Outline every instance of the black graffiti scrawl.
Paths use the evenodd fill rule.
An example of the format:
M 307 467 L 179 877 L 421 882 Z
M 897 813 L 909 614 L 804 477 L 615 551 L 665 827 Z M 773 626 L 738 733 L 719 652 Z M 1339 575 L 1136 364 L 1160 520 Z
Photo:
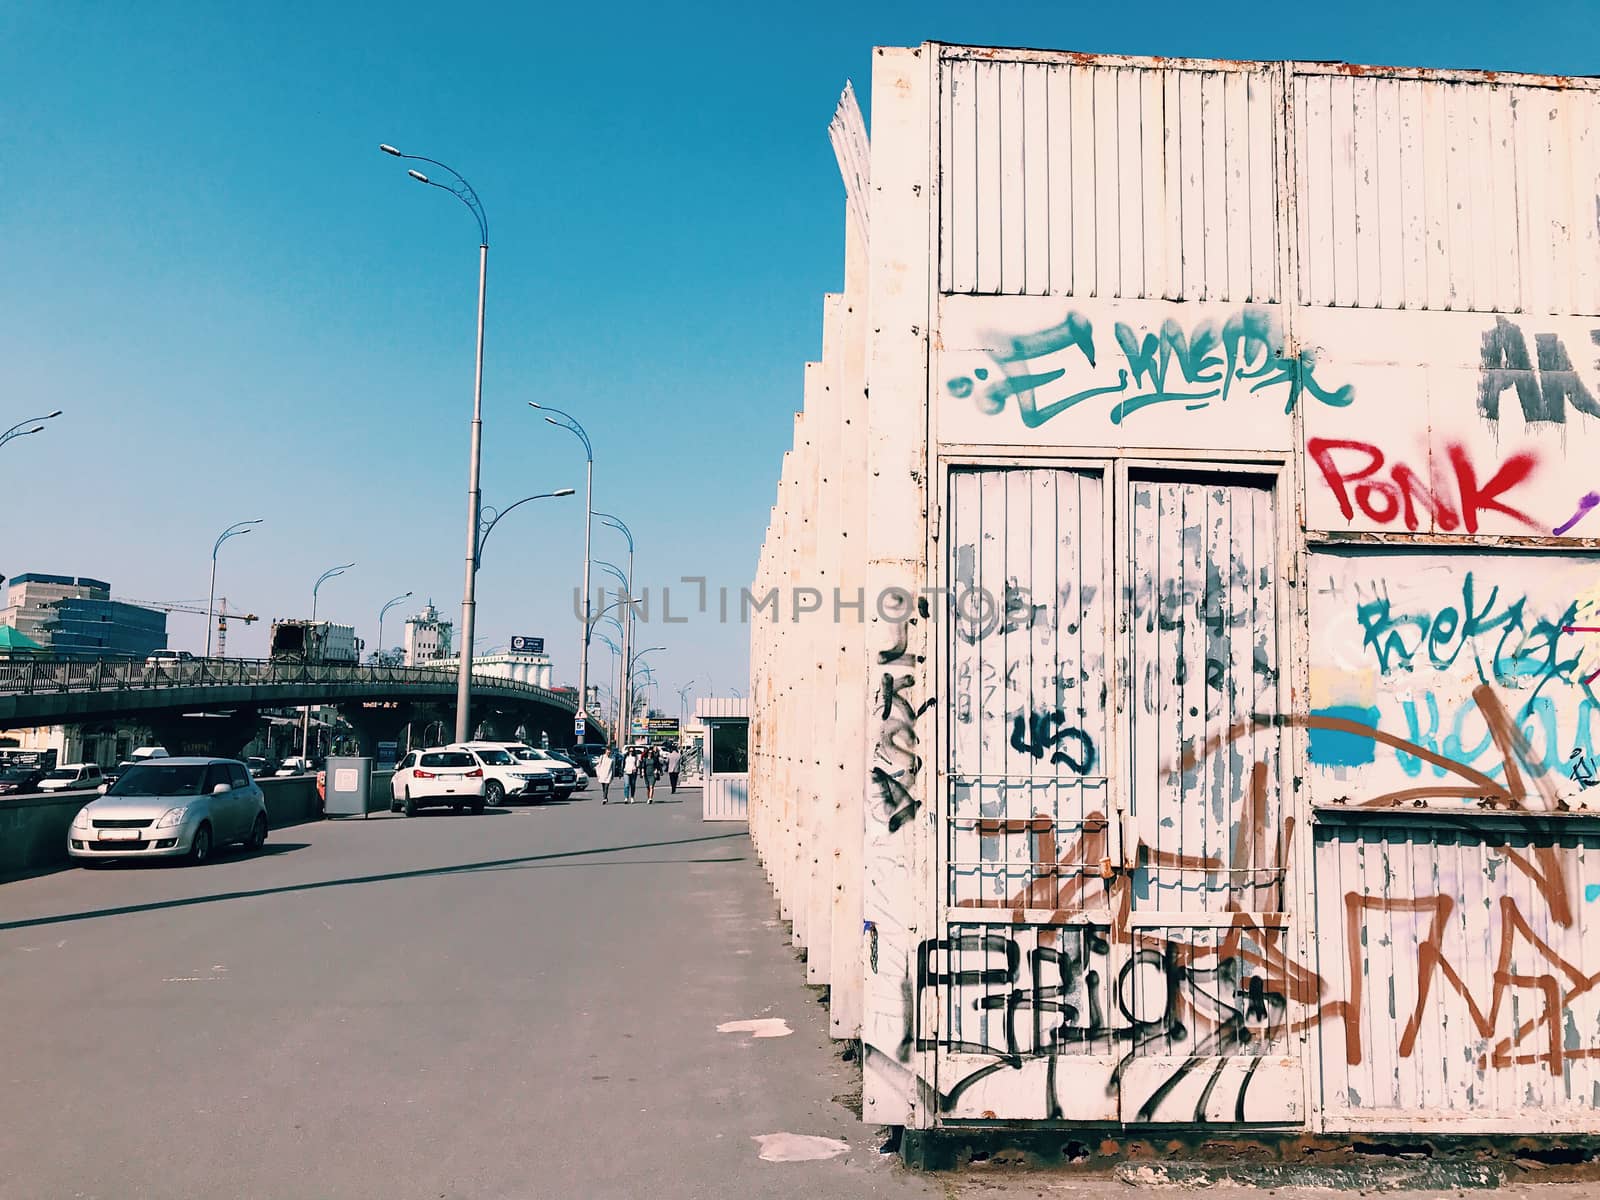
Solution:
M 918 703 L 915 695 L 922 658 L 909 653 L 909 628 L 918 618 L 911 616 L 895 624 L 896 641 L 889 649 L 878 652 L 879 666 L 883 668 L 877 699 L 879 730 L 871 777 L 879 799 L 881 819 L 885 820 L 892 834 L 916 816 L 922 804 L 916 795 L 916 787 L 923 765 L 916 722 L 935 704 L 932 695 Z

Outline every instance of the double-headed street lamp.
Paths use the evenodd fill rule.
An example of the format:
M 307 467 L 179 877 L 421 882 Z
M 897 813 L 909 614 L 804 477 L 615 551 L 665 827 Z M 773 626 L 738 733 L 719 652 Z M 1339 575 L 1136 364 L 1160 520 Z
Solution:
M 686 725 L 687 696 L 692 690 L 695 680 L 691 680 L 676 691 L 680 701 L 680 738 Z
M 383 645 L 383 630 L 385 614 L 393 607 L 413 595 L 413 591 L 409 591 L 390 600 L 382 606 L 378 620 L 378 638 L 376 650 L 377 656 L 381 664 L 384 650 Z
M 592 445 L 584 427 L 567 412 L 529 401 L 530 407 L 547 414 L 545 418 L 548 423 L 573 433 L 580 441 L 586 453 L 586 489 L 584 561 L 582 583 L 583 598 L 582 631 L 580 646 L 578 721 L 585 722 L 583 741 L 587 740 L 586 724 L 588 697 L 588 658 L 591 630 L 590 572 L 593 466 Z
M 313 585 L 313 604 L 311 622 L 315 627 L 317 617 L 318 597 L 322 584 L 328 580 L 342 574 L 356 564 L 352 562 L 329 569 L 319 576 Z M 308 758 L 310 705 L 303 707 L 301 758 Z M 312 633 L 308 630 L 308 636 Z
M 252 527 L 263 523 L 263 518 L 234 523 L 219 535 L 214 543 L 211 559 L 210 588 L 208 599 L 205 656 L 208 660 L 211 654 L 213 616 L 218 552 L 222 544 L 230 538 L 248 533 Z
M 472 213 L 480 230 L 480 248 L 475 383 L 469 466 L 467 539 L 456 719 L 456 741 L 467 741 L 471 690 L 471 665 L 475 616 L 475 576 L 479 559 L 480 477 L 482 434 L 482 382 L 488 237 L 486 213 L 475 191 L 459 172 L 437 160 L 403 153 L 391 145 L 382 144 L 380 150 L 401 159 L 428 163 L 448 173 L 454 183 L 441 183 L 414 169 L 407 170 L 409 175 L 421 183 L 453 193 Z
M 627 525 L 615 515 L 594 511 L 592 515 L 601 519 L 602 523 L 622 533 L 627 542 L 629 553 L 627 570 L 625 575 L 627 594 L 631 597 L 633 593 L 634 555 L 635 545 L 633 535 Z M 625 672 L 619 681 L 621 713 L 630 723 L 629 728 L 622 730 L 620 736 L 627 737 L 631 732 L 631 711 L 627 706 L 630 698 L 628 681 Z M 623 659 L 626 666 L 633 621 L 633 611 L 630 603 L 623 631 Z M 602 564 L 615 573 L 621 575 L 613 565 Z
M 658 650 L 664 650 L 665 646 L 652 646 L 636 653 L 627 658 L 627 668 L 625 673 L 626 683 L 625 692 L 629 706 L 627 717 L 629 729 L 631 734 L 632 716 L 632 708 L 635 700 L 634 693 L 634 678 L 639 663 L 645 656 Z
M 11 427 L 0 434 L 0 446 L 16 438 L 38 433 L 43 431 L 44 427 L 42 422 L 53 419 L 62 415 L 62 410 L 57 410 L 44 416 L 28 418 Z M 33 428 L 23 428 L 31 424 Z

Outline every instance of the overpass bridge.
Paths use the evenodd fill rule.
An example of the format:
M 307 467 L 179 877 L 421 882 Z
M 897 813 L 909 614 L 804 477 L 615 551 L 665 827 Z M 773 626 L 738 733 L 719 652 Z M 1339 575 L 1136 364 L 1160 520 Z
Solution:
M 86 725 L 121 721 L 148 725 L 171 750 L 236 754 L 251 739 L 263 709 L 314 705 L 336 707 L 354 728 L 365 754 L 379 741 L 392 739 L 407 722 L 454 712 L 457 680 L 454 669 L 236 659 L 192 659 L 152 665 L 137 661 L 30 658 L 0 662 L 0 729 L 57 725 Z M 492 675 L 474 674 L 472 725 L 484 724 L 488 734 L 509 739 L 520 724 L 534 737 L 548 733 L 551 746 L 571 745 L 577 697 Z M 605 731 L 595 725 L 588 740 L 605 737 Z

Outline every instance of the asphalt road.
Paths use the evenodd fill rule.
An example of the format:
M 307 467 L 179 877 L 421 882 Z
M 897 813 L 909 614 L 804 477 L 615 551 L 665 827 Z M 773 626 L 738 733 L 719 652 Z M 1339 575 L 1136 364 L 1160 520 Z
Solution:
M 404 1200 L 627 1197 L 1105 1197 L 1130 1191 L 1118 1182 L 1055 1177 L 923 1176 L 905 1171 L 850 1110 L 858 1075 L 826 1038 L 826 1014 L 804 980 L 742 826 L 701 823 L 698 790 L 671 804 L 601 807 L 595 799 L 461 817 L 447 813 L 316 823 L 277 831 L 260 855 L 225 854 L 203 868 L 72 869 L 0 885 L 0 1196 L 7 1200 L 226 1197 Z M 777 1037 L 718 1031 L 718 1025 L 751 1021 Z

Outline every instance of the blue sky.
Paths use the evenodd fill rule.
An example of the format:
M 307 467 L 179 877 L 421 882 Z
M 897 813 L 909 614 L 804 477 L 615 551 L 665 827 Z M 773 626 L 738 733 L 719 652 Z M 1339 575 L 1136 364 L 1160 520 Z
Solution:
M 571 485 L 581 497 L 526 505 L 496 529 L 479 578 L 481 649 L 523 633 L 547 636 L 560 680 L 575 679 L 577 630 L 571 603 L 582 554 L 582 463 L 576 440 L 536 419 L 528 399 L 578 413 L 597 447 L 596 507 L 620 513 L 639 536 L 637 580 L 653 592 L 689 574 L 735 589 L 750 580 L 807 359 L 820 353 L 821 294 L 841 283 L 843 197 L 825 128 L 844 79 L 868 92 L 870 48 L 932 39 L 1131 53 L 1328 60 L 1593 73 L 1593 0 L 1277 6 L 883 3 L 607 5 L 450 4 L 96 5 L 57 1 L 0 8 L 0 429 L 37 411 L 68 410 L 46 433 L 0 450 L 0 573 L 93 574 L 130 598 L 205 601 L 211 540 L 229 521 L 265 516 L 265 525 L 224 549 L 219 591 L 265 618 L 307 614 L 314 577 L 342 561 L 358 565 L 322 590 L 321 615 L 353 623 L 370 642 L 381 602 L 408 589 L 459 615 L 477 243 L 471 216 L 446 194 L 413 184 L 378 142 L 447 161 L 473 181 L 489 213 L 491 235 L 483 471 L 486 504 Z M 703 619 L 645 630 L 663 689 L 745 686 L 747 631 Z M 174 645 L 200 647 L 202 619 L 172 618 Z M 261 626 L 232 635 L 230 653 L 263 653 Z M 621 539 L 597 529 L 597 556 L 624 560 Z

